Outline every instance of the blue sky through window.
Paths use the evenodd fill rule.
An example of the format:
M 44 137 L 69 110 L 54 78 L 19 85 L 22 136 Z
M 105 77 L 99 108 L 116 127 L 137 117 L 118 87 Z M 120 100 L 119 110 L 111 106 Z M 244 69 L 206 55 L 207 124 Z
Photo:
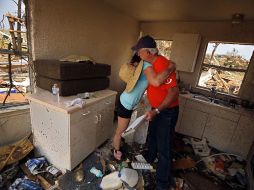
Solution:
M 224 55 L 228 53 L 228 52 L 232 52 L 234 47 L 238 52 L 238 55 L 240 55 L 245 58 L 245 59 L 250 60 L 251 57 L 254 50 L 254 45 L 237 44 L 221 43 L 217 48 L 215 54 L 216 55 Z M 214 43 L 208 43 L 207 49 L 206 53 L 211 54 L 214 48 Z
M 4 14 L 8 13 L 8 12 L 15 16 L 17 16 L 17 5 L 11 0 L 0 0 L 0 20 L 2 20 Z M 9 27 L 8 20 L 5 18 L 4 22 L 5 28 L 6 29 L 10 28 Z M 22 5 L 22 15 L 25 11 L 25 8 L 23 2 Z M 18 2 L 18 0 L 15 1 Z

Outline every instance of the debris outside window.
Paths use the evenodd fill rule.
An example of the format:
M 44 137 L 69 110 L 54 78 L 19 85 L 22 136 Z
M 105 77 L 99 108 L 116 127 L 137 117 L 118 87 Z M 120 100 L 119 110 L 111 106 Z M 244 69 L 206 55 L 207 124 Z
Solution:
M 164 56 L 168 59 L 170 59 L 170 55 L 171 51 L 172 41 L 166 40 L 155 40 L 157 45 L 158 51 L 159 49 L 159 54 L 163 55 Z
M 0 103 L 5 107 L 27 103 L 25 99 L 25 94 L 30 91 L 29 63 L 28 61 L 29 57 L 27 43 L 27 35 L 26 22 L 25 5 L 22 0 L 14 0 L 12 1 L 4 0 L 3 5 L 5 6 L 1 8 L 0 15 L 2 19 L 0 22 Z
M 244 79 L 245 75 L 247 72 L 249 64 L 250 63 L 254 48 L 254 45 L 239 44 L 233 43 L 209 42 L 207 47 L 205 56 L 203 62 L 199 79 L 198 86 L 210 89 L 215 88 L 217 91 L 233 95 L 238 95 L 240 89 Z

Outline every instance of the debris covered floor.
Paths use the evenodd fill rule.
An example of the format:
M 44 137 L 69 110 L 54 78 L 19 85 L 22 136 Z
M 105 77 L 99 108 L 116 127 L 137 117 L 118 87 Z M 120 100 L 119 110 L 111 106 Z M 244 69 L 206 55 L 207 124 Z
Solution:
M 124 170 L 122 169 L 131 168 L 135 165 L 131 163 L 142 161 L 139 156 L 146 150 L 146 146 L 135 143 L 129 144 L 123 143 L 124 157 L 123 161 L 117 161 L 113 158 L 111 142 L 108 141 L 91 154 L 78 166 L 72 171 L 68 171 L 63 175 L 55 168 L 48 163 L 43 157 L 39 158 L 34 158 L 33 151 L 20 160 L 4 167 L 0 174 L 0 189 L 34 189 L 48 189 L 77 190 L 81 189 L 96 190 L 106 186 L 115 189 L 124 189 L 153 190 L 156 186 L 155 174 L 156 168 L 156 163 L 151 163 L 151 165 L 142 165 L 135 168 L 148 168 L 153 167 L 153 169 L 145 169 L 127 170 L 124 175 L 128 179 L 118 180 L 119 176 L 108 178 L 109 181 L 106 181 L 105 177 Z M 245 174 L 245 168 L 246 162 L 236 155 L 222 153 L 215 149 L 208 146 L 205 140 L 199 140 L 177 134 L 176 133 L 175 140 L 173 167 L 177 190 L 209 190 L 216 190 L 247 189 L 247 178 Z M 129 173 L 134 171 L 136 173 Z

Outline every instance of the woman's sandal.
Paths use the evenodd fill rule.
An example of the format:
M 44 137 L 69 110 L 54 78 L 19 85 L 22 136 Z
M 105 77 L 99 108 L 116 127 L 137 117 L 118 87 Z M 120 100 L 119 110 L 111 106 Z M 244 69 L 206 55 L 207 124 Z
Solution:
M 120 161 L 122 156 L 122 152 L 119 150 L 113 149 L 113 154 L 115 159 L 119 161 Z

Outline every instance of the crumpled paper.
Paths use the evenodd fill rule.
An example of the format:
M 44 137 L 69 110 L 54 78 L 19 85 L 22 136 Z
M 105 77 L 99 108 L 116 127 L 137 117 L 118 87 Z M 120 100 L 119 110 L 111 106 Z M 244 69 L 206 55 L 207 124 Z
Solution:
M 81 108 L 85 105 L 85 101 L 84 100 L 80 98 L 76 98 L 76 99 L 69 101 L 65 101 L 64 103 L 66 107 L 69 107 L 77 105 L 78 106 Z

